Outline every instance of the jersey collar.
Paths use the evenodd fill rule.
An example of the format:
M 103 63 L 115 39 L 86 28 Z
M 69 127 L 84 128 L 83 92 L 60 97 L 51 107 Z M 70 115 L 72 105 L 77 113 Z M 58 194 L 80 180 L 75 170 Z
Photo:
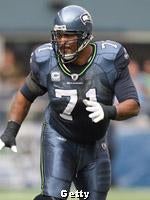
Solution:
M 58 55 L 57 57 L 58 65 L 63 72 L 64 73 L 69 76 L 75 81 L 86 72 L 86 71 L 92 64 L 96 56 L 97 48 L 97 47 L 95 43 L 91 43 L 91 44 L 93 47 L 93 51 L 92 55 L 88 61 L 87 65 L 86 63 L 85 65 L 84 69 L 83 67 L 80 73 L 72 73 L 61 60 L 61 59 Z

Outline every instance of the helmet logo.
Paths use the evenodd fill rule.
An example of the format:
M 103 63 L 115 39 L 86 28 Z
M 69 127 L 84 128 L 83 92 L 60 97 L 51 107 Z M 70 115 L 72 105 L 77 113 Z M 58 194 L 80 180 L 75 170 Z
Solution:
M 67 29 L 66 25 L 55 25 L 54 27 L 54 31 L 66 31 Z
M 91 16 L 87 13 L 84 14 L 80 16 L 80 17 L 83 24 L 86 25 L 87 22 L 93 23 L 92 22 Z

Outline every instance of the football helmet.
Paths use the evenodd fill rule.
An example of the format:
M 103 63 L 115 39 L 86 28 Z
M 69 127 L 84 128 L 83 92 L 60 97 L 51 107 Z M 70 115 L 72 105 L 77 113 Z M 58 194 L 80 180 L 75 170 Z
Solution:
M 61 59 L 64 63 L 67 62 L 71 62 L 76 59 L 80 51 L 82 51 L 86 46 L 93 38 L 92 31 L 92 26 L 93 22 L 91 16 L 88 11 L 83 8 L 79 6 L 74 5 L 70 5 L 65 7 L 58 12 L 54 20 L 53 30 L 51 31 L 52 35 L 52 42 L 53 48 L 55 52 Z M 74 51 L 69 53 L 65 51 L 65 48 L 68 44 L 67 40 L 63 45 L 63 48 L 59 46 L 61 46 L 59 42 L 59 37 L 64 34 L 67 35 L 73 35 L 77 36 L 75 40 L 73 41 L 69 41 L 69 45 L 71 42 L 77 45 Z

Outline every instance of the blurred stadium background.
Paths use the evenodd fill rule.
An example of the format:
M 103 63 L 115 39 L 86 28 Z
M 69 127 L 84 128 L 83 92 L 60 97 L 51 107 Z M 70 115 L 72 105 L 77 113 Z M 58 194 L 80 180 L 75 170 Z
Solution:
M 7 115 L 10 105 L 10 100 L 20 86 L 30 69 L 29 64 L 30 55 L 33 49 L 38 45 L 50 41 L 50 31 L 55 13 L 61 8 L 70 4 L 75 4 L 83 6 L 92 14 L 94 23 L 94 32 L 95 40 L 115 40 L 122 43 L 127 49 L 131 58 L 129 69 L 138 91 L 141 102 L 141 114 L 136 118 L 122 122 L 112 122 L 109 130 L 108 141 L 112 162 L 112 189 L 108 198 L 110 200 L 146 200 L 150 199 L 150 127 L 150 32 L 150 21 L 149 23 L 150 14 L 149 10 L 150 6 L 150 1 L 146 0 L 92 0 L 25 0 L 0 0 L 0 135 L 6 124 Z M 17 139 L 19 153 L 15 154 L 6 149 L 0 152 L 0 199 L 5 200 L 28 200 L 33 198 L 40 190 L 39 149 L 40 151 L 40 133 L 43 111 L 47 102 L 47 95 L 37 99 L 33 105 L 28 116 L 20 129 L 20 133 Z

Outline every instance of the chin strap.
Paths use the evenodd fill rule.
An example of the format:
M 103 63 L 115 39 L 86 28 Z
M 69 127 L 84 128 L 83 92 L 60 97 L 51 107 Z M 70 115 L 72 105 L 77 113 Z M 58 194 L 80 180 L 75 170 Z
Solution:
M 82 51 L 90 42 L 94 37 L 93 35 L 89 35 L 91 36 L 85 40 L 80 46 L 78 49 L 78 52 Z

